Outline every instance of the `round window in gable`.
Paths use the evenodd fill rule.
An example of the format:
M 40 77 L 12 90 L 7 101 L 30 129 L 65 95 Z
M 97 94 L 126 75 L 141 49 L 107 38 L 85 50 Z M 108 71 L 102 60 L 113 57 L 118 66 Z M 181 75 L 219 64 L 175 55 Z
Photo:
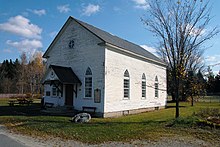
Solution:
M 74 48 L 74 40 L 71 40 L 69 43 L 69 48 L 72 48 L 70 49 Z
M 54 78 L 55 75 L 53 71 L 52 71 L 50 75 L 51 78 Z

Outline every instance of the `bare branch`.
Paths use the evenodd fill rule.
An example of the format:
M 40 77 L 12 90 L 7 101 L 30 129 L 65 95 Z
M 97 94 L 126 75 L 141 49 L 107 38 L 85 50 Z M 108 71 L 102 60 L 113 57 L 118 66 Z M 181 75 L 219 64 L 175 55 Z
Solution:
M 210 39 L 214 36 L 219 32 L 218 28 L 216 27 L 211 30 L 206 29 L 211 19 L 210 13 L 212 8 L 209 8 L 209 2 L 202 1 L 196 0 L 178 0 L 180 1 L 172 0 L 149 0 L 149 8 L 146 16 L 141 18 L 141 19 L 150 31 L 155 34 L 159 41 L 159 47 L 158 51 L 165 62 L 166 61 L 168 64 L 168 68 L 170 69 L 172 78 L 174 85 L 173 89 L 176 93 L 176 99 L 178 99 L 179 84 L 189 70 L 199 71 L 204 65 L 202 58 L 203 53 L 204 49 L 202 48 L 205 42 Z

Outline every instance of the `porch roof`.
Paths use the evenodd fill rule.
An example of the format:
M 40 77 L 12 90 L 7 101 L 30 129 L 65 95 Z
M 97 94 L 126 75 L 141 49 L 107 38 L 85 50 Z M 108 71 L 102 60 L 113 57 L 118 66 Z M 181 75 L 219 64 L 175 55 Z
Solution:
M 61 83 L 66 84 L 82 84 L 78 77 L 76 75 L 73 71 L 71 67 L 65 67 L 53 65 L 50 65 L 50 66 L 53 70 L 59 79 Z

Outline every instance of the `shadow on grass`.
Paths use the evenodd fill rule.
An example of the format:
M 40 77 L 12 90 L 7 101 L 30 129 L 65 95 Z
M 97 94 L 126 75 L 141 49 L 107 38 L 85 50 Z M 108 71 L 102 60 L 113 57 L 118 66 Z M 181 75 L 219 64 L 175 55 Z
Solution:
M 21 116 L 19 115 L 26 116 L 35 116 L 40 115 L 40 111 L 41 109 L 40 104 L 35 104 L 35 103 L 28 106 L 29 105 L 23 105 L 7 106 L 0 106 L 0 115 L 3 116 Z
M 0 106 L 0 116 L 29 116 L 27 117 L 19 117 L 19 119 L 13 119 L 14 117 L 6 119 L 5 121 L 9 120 L 10 121 L 15 123 L 15 125 L 17 121 L 22 123 L 15 126 L 31 126 L 48 125 L 53 128 L 61 128 L 72 127 L 87 128 L 99 126 L 103 127 L 106 126 L 111 127 L 125 125 L 136 125 L 134 124 L 141 125 L 154 125 L 152 126 L 163 124 L 161 123 L 166 123 L 166 121 L 154 120 L 144 120 L 142 119 L 134 121 L 132 120 L 127 120 L 125 119 L 121 121 L 114 120 L 92 121 L 88 123 L 84 124 L 78 124 L 70 122 L 70 117 L 66 115 L 62 115 L 45 113 L 42 112 L 41 105 L 37 103 L 38 104 L 33 104 L 28 106 L 26 105 L 6 106 Z M 58 116 L 65 116 L 64 118 L 62 117 L 55 117 Z M 55 116 L 53 117 L 46 117 L 48 116 Z M 4 120 L 1 121 L 4 122 Z
M 176 106 L 166 106 L 166 109 L 171 108 L 176 108 Z M 179 106 L 179 108 L 183 108 L 187 106 Z
M 43 110 L 41 106 L 42 105 L 38 103 L 34 103 L 30 105 L 23 105 L 7 106 L 0 106 L 0 116 L 73 116 L 74 114 L 74 113 L 70 115 L 71 114 L 59 113 L 48 113 L 41 111 Z

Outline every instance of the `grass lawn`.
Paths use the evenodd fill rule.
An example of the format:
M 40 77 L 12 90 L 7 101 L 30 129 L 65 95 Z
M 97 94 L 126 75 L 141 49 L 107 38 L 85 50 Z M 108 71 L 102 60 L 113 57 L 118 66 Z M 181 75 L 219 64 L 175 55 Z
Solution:
M 155 141 L 162 137 L 170 137 L 178 135 L 189 137 L 194 137 L 208 141 L 214 144 L 220 142 L 220 129 L 210 129 L 209 127 L 201 128 L 195 125 L 196 118 L 191 115 L 198 111 L 202 108 L 216 108 L 220 109 L 220 103 L 215 102 L 215 103 L 200 102 L 196 103 L 194 107 L 190 107 L 190 103 L 180 103 L 180 114 L 181 118 L 174 125 L 170 126 L 168 124 L 173 124 L 174 120 L 175 112 L 175 103 L 168 103 L 168 108 L 166 109 L 134 115 L 125 116 L 117 118 L 93 118 L 92 121 L 86 124 L 74 124 L 69 121 L 70 117 L 58 116 L 44 116 L 39 113 L 39 104 L 34 104 L 31 106 L 27 106 L 19 107 L 21 106 L 9 107 L 4 105 L 0 106 L 0 124 L 3 124 L 14 131 L 32 136 L 39 136 L 45 138 L 53 136 L 54 137 L 60 137 L 64 139 L 71 139 L 92 144 L 105 142 L 112 141 L 121 141 L 128 142 L 134 140 L 151 140 Z

